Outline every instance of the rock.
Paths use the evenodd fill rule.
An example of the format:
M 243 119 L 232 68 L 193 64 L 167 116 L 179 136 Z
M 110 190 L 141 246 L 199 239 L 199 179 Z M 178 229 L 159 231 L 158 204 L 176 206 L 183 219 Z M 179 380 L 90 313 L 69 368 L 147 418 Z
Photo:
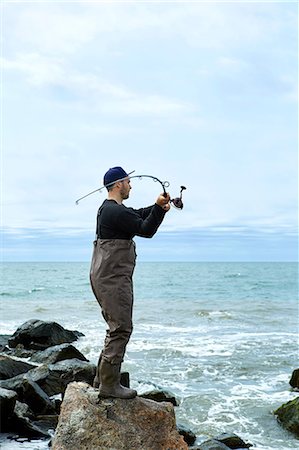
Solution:
M 0 387 L 16 391 L 20 399 L 22 399 L 23 391 L 23 380 L 25 379 L 30 380 L 38 384 L 41 389 L 50 397 L 57 394 L 64 393 L 65 390 L 68 383 L 72 381 L 84 381 L 89 384 L 92 384 L 95 375 L 96 367 L 91 363 L 74 359 L 62 361 L 53 364 L 40 366 L 30 370 L 27 373 L 16 376 L 10 379 L 0 381 Z
M 196 439 L 196 436 L 191 430 L 184 426 L 180 424 L 178 424 L 177 427 L 179 434 L 183 436 L 184 440 L 189 446 L 193 445 Z
M 8 335 L 0 335 L 0 352 L 1 352 L 5 351 L 8 345 L 8 339 L 12 336 Z
M 235 434 L 224 433 L 214 438 L 215 440 L 219 441 L 227 446 L 231 449 L 244 449 L 249 448 L 253 445 L 252 444 L 246 443 L 239 437 Z
M 293 372 L 290 380 L 289 383 L 293 388 L 299 388 L 299 369 L 295 369 Z
M 87 450 L 94 449 L 109 450 L 113 449 L 122 450 L 128 449 L 133 450 L 187 450 L 188 446 L 176 430 L 174 408 L 169 402 L 159 403 L 138 397 L 130 400 L 116 399 L 98 399 L 98 392 L 86 383 L 76 382 L 68 385 L 62 405 L 58 424 L 52 445 L 52 450 Z
M 174 406 L 178 406 L 178 402 L 173 394 L 163 389 L 157 388 L 152 390 L 151 390 L 140 395 L 141 397 L 159 402 L 169 402 L 173 404 Z
M 275 411 L 274 410 L 274 414 L 277 415 L 278 420 L 284 428 L 298 436 L 299 436 L 299 397 L 298 397 L 284 404 Z
M 230 448 L 226 445 L 219 441 L 214 439 L 211 439 L 202 443 L 198 446 L 197 445 L 196 450 L 230 450 Z M 193 449 L 195 450 L 195 448 Z
M 37 353 L 33 354 L 30 360 L 37 363 L 48 364 L 53 364 L 60 361 L 68 359 L 72 359 L 76 358 L 76 359 L 84 361 L 88 361 L 83 354 L 72 345 L 67 343 L 58 345 L 49 347 L 45 350 L 36 352 Z
M 9 356 L 4 355 L 0 355 L 0 380 L 7 379 L 11 378 L 23 373 L 27 372 L 31 369 L 35 368 L 37 366 L 35 365 L 29 364 L 25 362 L 14 359 Z
M 25 377 L 35 382 L 45 391 L 48 396 L 50 396 L 64 392 L 69 382 L 76 381 L 84 381 L 91 385 L 95 376 L 96 368 L 94 364 L 76 359 L 70 359 L 51 364 L 47 366 L 43 365 L 28 372 Z
M 7 428 L 7 422 L 13 414 L 13 413 L 17 399 L 17 395 L 14 391 L 1 388 L 0 389 L 0 414 L 1 432 L 5 432 Z
M 22 344 L 26 350 L 27 349 L 42 350 L 46 348 L 68 342 L 72 342 L 78 339 L 83 334 L 76 331 L 65 330 L 62 326 L 55 322 L 45 322 L 40 320 L 32 319 L 21 325 L 15 332 L 8 341 L 10 347 L 15 348 L 18 344 Z
M 21 396 L 23 391 L 23 389 L 22 385 L 25 374 L 21 374 L 12 378 L 0 381 L 0 388 L 2 388 L 15 391 L 17 394 Z
M 9 422 L 9 432 L 16 432 L 19 436 L 31 438 L 36 438 L 49 437 L 49 433 L 42 428 L 38 426 L 38 424 L 34 422 L 33 417 L 29 408 L 26 404 L 17 401 L 16 404 L 13 416 Z
M 36 415 L 43 415 L 56 414 L 56 410 L 55 403 L 51 401 L 47 394 L 40 388 L 38 384 L 33 381 L 24 378 L 22 385 L 23 390 L 22 395 L 22 399 L 30 408 L 32 412 Z

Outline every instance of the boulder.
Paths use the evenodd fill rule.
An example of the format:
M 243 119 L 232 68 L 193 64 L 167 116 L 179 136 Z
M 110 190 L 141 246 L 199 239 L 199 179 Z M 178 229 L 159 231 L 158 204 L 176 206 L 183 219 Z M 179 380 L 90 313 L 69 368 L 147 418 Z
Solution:
M 230 450 L 230 448 L 226 445 L 221 442 L 214 439 L 210 439 L 202 443 L 197 446 L 193 447 L 189 447 L 189 450 Z
M 193 445 L 196 439 L 196 435 L 188 428 L 183 425 L 179 424 L 177 426 L 178 433 L 183 436 L 184 440 L 189 446 Z
M 293 372 L 290 380 L 289 383 L 293 388 L 299 388 L 299 369 L 295 369 Z
M 16 432 L 18 436 L 26 437 L 31 438 L 42 438 L 49 437 L 49 433 L 44 429 L 34 422 L 34 417 L 31 412 L 29 408 L 26 404 L 17 401 L 12 418 L 10 419 L 9 424 L 7 431 L 12 432 Z
M 0 335 L 0 352 L 1 352 L 5 351 L 8 345 L 8 339 L 12 336 L 8 335 Z
M 154 389 L 146 392 L 141 395 L 141 397 L 159 402 L 171 402 L 174 406 L 178 406 L 178 402 L 173 394 L 163 389 L 157 388 Z
M 43 365 L 28 372 L 25 376 L 26 378 L 35 382 L 45 391 L 48 396 L 50 396 L 64 392 L 69 382 L 76 381 L 84 381 L 89 384 L 92 385 L 96 370 L 96 366 L 94 364 L 76 359 L 70 359 L 47 365 Z
M 40 388 L 38 384 L 33 381 L 29 380 L 25 378 L 22 383 L 22 399 L 29 407 L 32 412 L 36 415 L 43 415 L 56 414 L 56 409 L 55 402 L 52 402 L 46 393 Z
M 18 375 L 10 379 L 0 381 L 0 387 L 7 389 L 16 391 L 21 400 L 23 397 L 24 388 L 23 383 L 24 379 L 32 381 L 38 384 L 41 389 L 50 397 L 64 392 L 68 383 L 72 381 L 84 381 L 89 384 L 92 384 L 95 374 L 96 368 L 94 364 L 88 362 L 75 359 L 71 359 L 58 362 L 54 364 L 40 366 L 30 370 L 27 373 Z
M 219 441 L 227 446 L 231 449 L 246 449 L 252 447 L 252 444 L 248 443 L 245 443 L 240 437 L 233 433 L 232 434 L 228 433 L 224 433 L 214 438 L 215 440 Z
M 0 380 L 7 379 L 11 378 L 23 373 L 27 372 L 32 369 L 36 367 L 36 365 L 29 364 L 25 362 L 14 359 L 9 356 L 4 355 L 0 355 Z
M 279 422 L 284 428 L 298 436 L 299 436 L 299 397 L 298 397 L 284 404 L 273 413 L 277 416 Z
M 56 431 L 52 444 L 52 450 L 88 450 L 98 448 L 102 450 L 114 449 L 123 450 L 127 449 L 134 450 L 159 450 L 163 449 L 174 450 L 187 450 L 188 446 L 176 430 L 175 417 L 173 405 L 169 402 L 159 403 L 138 397 L 129 400 L 117 399 L 98 399 L 98 392 L 93 388 L 85 383 L 79 382 L 69 383 L 66 390 Z
M 13 413 L 17 399 L 17 395 L 14 391 L 1 388 L 0 389 L 0 415 L 1 431 L 5 430 L 7 421 L 13 414 Z
M 55 322 L 47 322 L 35 319 L 31 319 L 20 326 L 8 340 L 9 347 L 15 348 L 18 344 L 22 344 L 26 350 L 27 349 L 42 350 L 46 348 L 64 343 L 69 343 L 78 339 L 78 337 L 84 335 L 77 331 L 72 331 L 64 329 L 62 326 Z
M 223 433 L 196 446 L 188 448 L 191 450 L 231 450 L 236 449 L 241 450 L 250 448 L 253 444 L 246 443 L 238 436 L 232 432 L 232 434 L 228 433 Z
M 67 343 L 58 345 L 49 347 L 45 350 L 36 352 L 30 359 L 30 361 L 38 363 L 47 364 L 53 364 L 60 361 L 68 359 L 72 359 L 76 358 L 76 359 L 84 361 L 88 361 L 83 354 L 72 345 Z

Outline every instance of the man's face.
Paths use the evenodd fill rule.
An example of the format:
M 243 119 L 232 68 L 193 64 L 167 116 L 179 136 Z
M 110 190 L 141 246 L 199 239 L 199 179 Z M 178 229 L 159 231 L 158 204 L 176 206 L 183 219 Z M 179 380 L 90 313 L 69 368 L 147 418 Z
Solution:
M 127 178 L 121 181 L 121 183 L 122 185 L 120 191 L 121 198 L 124 200 L 129 198 L 129 194 L 131 189 L 130 180 L 131 179 Z

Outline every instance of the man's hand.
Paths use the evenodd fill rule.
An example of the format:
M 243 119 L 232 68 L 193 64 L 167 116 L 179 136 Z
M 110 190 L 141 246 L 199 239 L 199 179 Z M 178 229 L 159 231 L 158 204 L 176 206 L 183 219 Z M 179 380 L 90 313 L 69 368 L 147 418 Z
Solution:
M 156 204 L 163 208 L 166 212 L 169 211 L 170 207 L 170 196 L 168 192 L 165 198 L 164 193 L 163 193 L 161 194 L 160 194 L 156 201 Z

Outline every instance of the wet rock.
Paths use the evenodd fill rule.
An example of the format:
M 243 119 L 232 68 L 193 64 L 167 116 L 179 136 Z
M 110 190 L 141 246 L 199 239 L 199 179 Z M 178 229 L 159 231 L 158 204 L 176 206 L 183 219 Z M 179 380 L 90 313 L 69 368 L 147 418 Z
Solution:
M 196 435 L 188 428 L 183 425 L 179 424 L 177 426 L 178 433 L 183 436 L 184 440 L 189 446 L 193 445 L 196 439 Z
M 224 433 L 214 438 L 216 440 L 221 442 L 227 446 L 231 449 L 246 449 L 252 447 L 252 444 L 248 443 L 245 443 L 240 437 L 233 433 L 232 434 L 226 433 Z
M 39 351 L 32 355 L 30 361 L 38 363 L 47 364 L 53 364 L 60 361 L 68 359 L 72 359 L 76 358 L 76 359 L 84 361 L 88 361 L 83 354 L 72 345 L 67 343 L 58 345 L 49 347 L 45 350 Z
M 17 400 L 13 415 L 9 422 L 9 432 L 16 432 L 18 436 L 26 437 L 31 438 L 38 438 L 49 437 L 49 433 L 42 428 L 38 426 L 38 424 L 34 422 L 34 417 L 31 412 L 27 404 L 25 404 L 18 401 Z
M 12 378 L 0 381 L 0 388 L 11 390 L 15 391 L 18 395 L 22 395 L 22 391 L 23 391 L 22 385 L 25 374 L 21 374 Z
M 57 427 L 52 446 L 52 450 L 70 450 L 76 448 L 83 450 L 89 450 L 94 447 L 103 450 L 115 448 L 119 450 L 159 450 L 163 449 L 174 450 L 187 450 L 188 446 L 176 430 L 175 418 L 173 405 L 168 402 L 160 403 L 137 397 L 131 400 L 115 399 L 98 399 L 98 392 L 93 388 L 85 383 L 70 383 L 66 390 Z
M 45 391 L 48 396 L 50 396 L 64 392 L 69 382 L 76 381 L 83 381 L 91 385 L 95 376 L 96 368 L 94 364 L 76 359 L 71 359 L 58 362 L 54 364 L 44 365 L 30 371 L 26 374 L 26 378 L 35 382 Z
M 146 392 L 141 395 L 140 396 L 147 399 L 153 400 L 157 402 L 169 402 L 173 404 L 174 406 L 178 406 L 178 402 L 173 394 L 163 389 L 157 388 L 154 389 Z
M 246 443 L 238 436 L 233 433 L 224 433 L 219 435 L 200 444 L 189 448 L 189 450 L 234 450 L 232 449 L 240 450 L 244 450 L 250 448 L 253 444 Z
M 24 358 L 28 358 L 32 356 L 34 354 L 35 350 L 31 350 L 25 349 L 23 345 L 21 344 L 19 344 L 14 348 L 5 347 L 4 352 L 9 355 L 13 357 Z
M 2 352 L 6 350 L 8 346 L 8 339 L 12 336 L 8 335 L 0 335 L 0 352 Z
M 295 399 L 284 404 L 275 411 L 274 412 L 280 424 L 286 429 L 294 434 L 299 437 L 299 397 L 295 398 Z
M 9 347 L 15 348 L 18 344 L 22 344 L 26 350 L 27 349 L 42 350 L 46 348 L 68 342 L 69 343 L 78 339 L 83 334 L 76 331 L 65 330 L 62 326 L 55 322 L 45 322 L 40 320 L 32 319 L 21 325 L 15 332 L 8 341 Z
M 200 444 L 195 446 L 189 447 L 189 450 L 230 450 L 230 448 L 226 445 L 214 439 L 210 439 Z
M 299 369 L 295 369 L 293 372 L 290 380 L 289 383 L 293 388 L 299 388 Z
M 1 388 L 0 389 L 0 415 L 1 431 L 4 432 L 7 428 L 7 422 L 13 414 L 13 413 L 17 399 L 17 395 L 14 391 Z
M 7 379 L 11 378 L 23 373 L 27 372 L 32 369 L 36 367 L 36 365 L 29 364 L 25 362 L 14 359 L 9 356 L 4 355 L 0 355 L 0 380 Z
M 41 415 L 56 414 L 55 402 L 52 402 L 46 393 L 40 388 L 38 384 L 33 381 L 26 379 L 24 379 L 22 383 L 22 399 L 30 408 L 32 412 L 36 415 Z

